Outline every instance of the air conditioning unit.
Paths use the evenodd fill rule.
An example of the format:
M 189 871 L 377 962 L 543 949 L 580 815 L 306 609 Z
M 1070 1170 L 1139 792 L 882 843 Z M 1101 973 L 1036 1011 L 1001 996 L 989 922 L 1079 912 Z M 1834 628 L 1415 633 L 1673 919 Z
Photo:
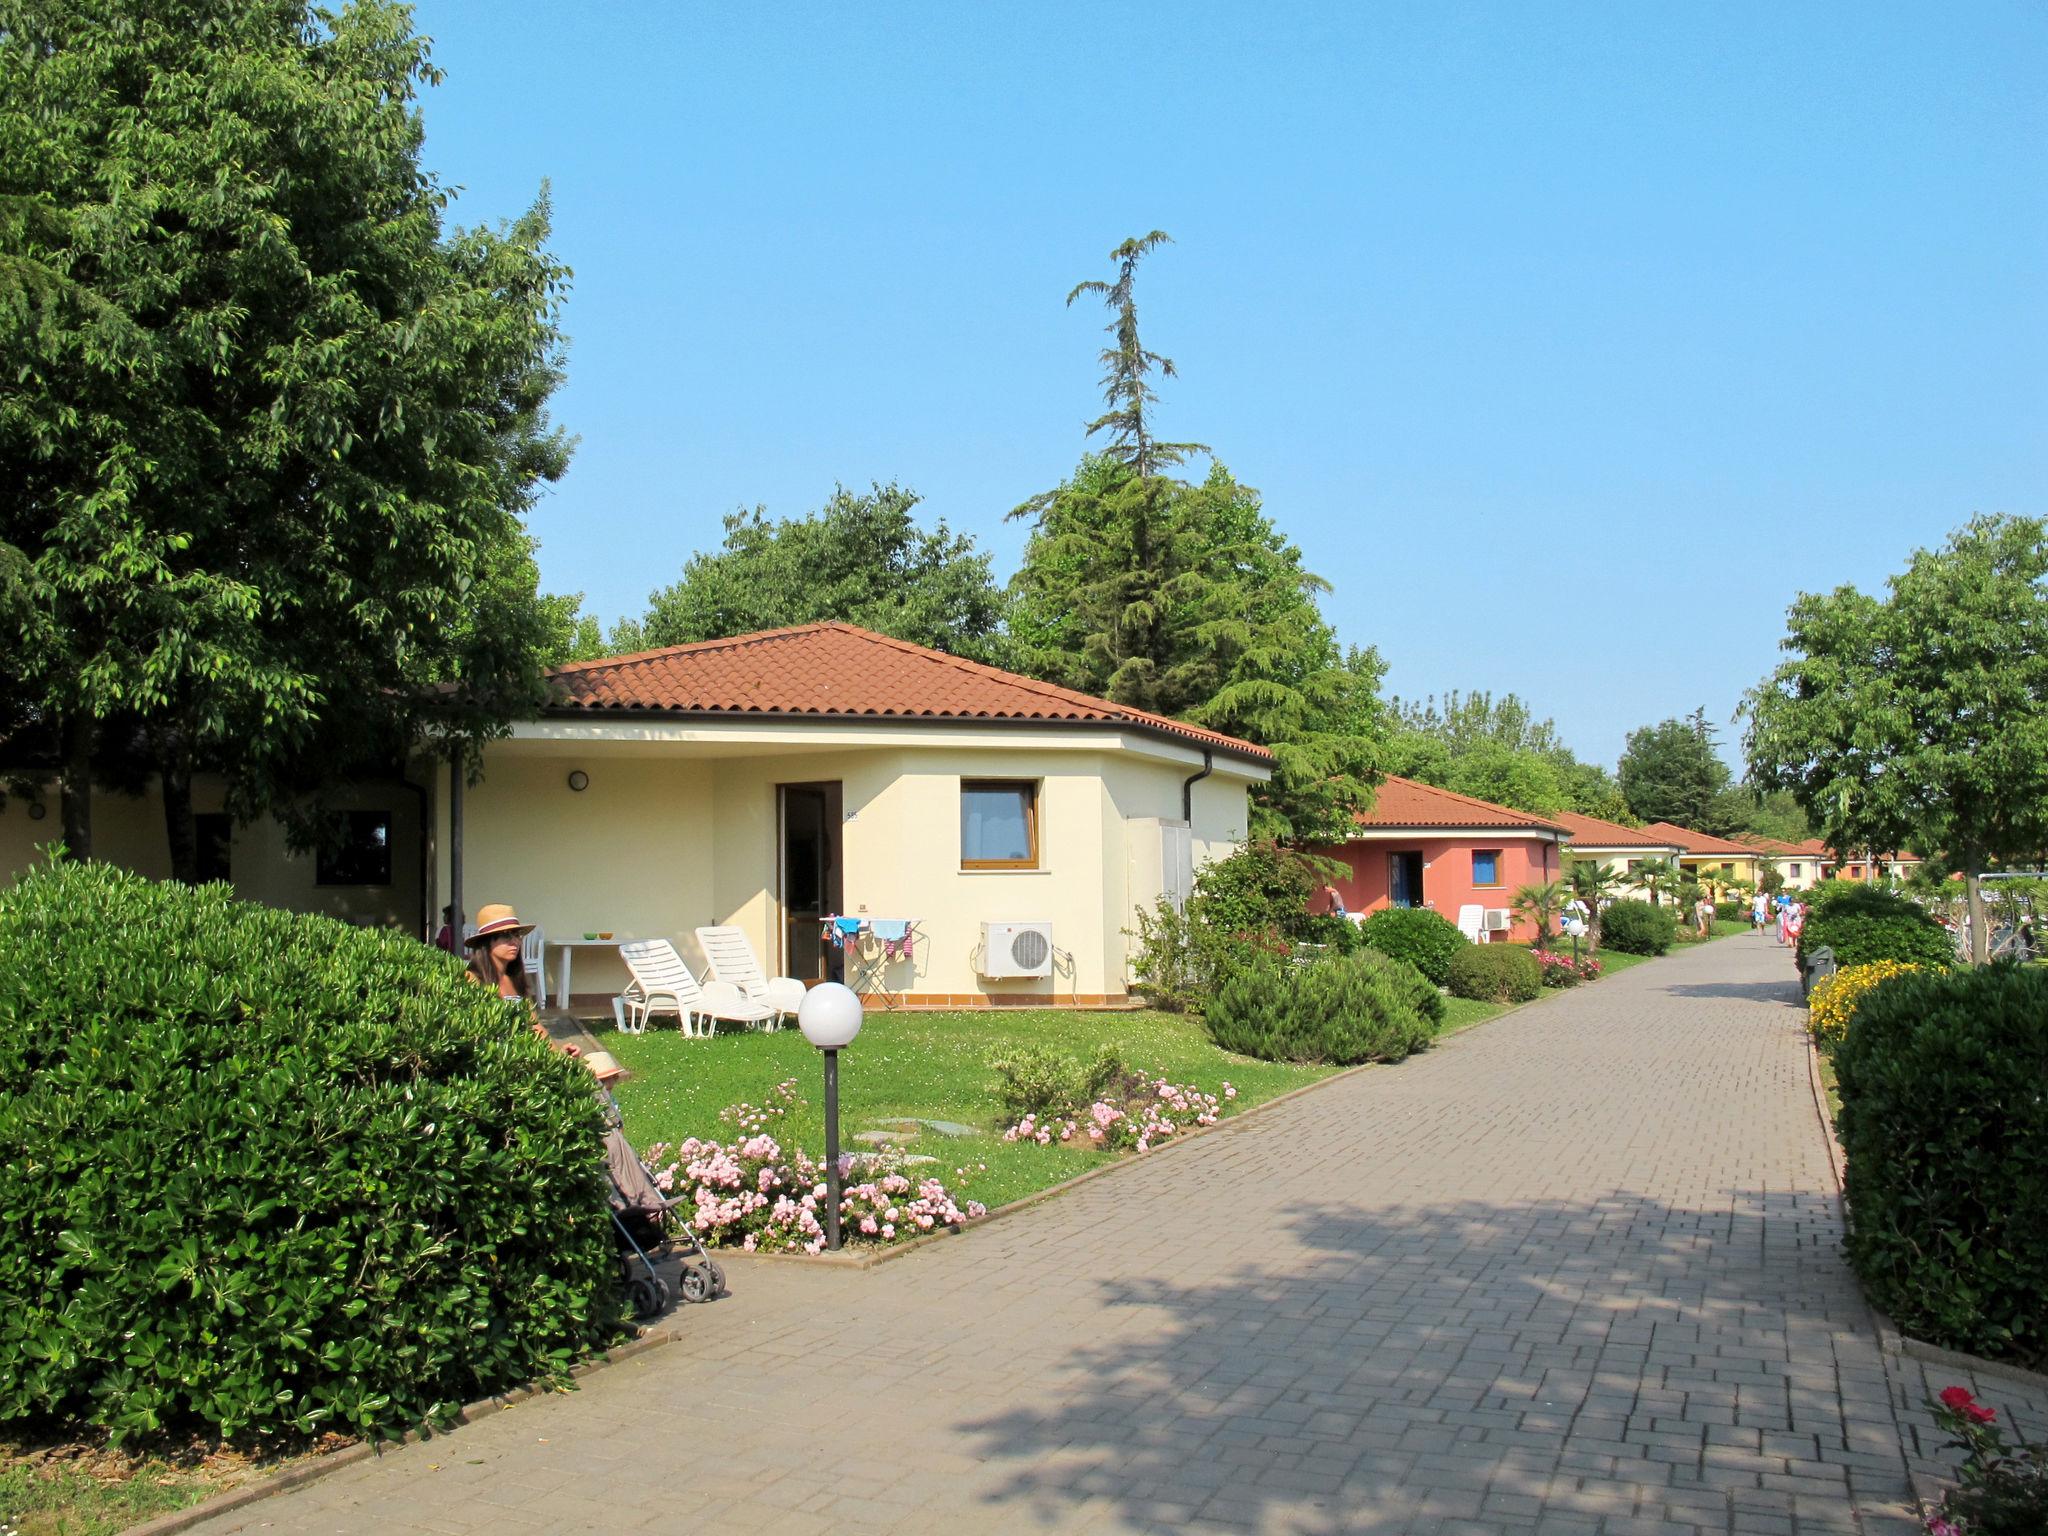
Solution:
M 1043 977 L 1052 974 L 1053 951 L 1050 922 L 983 923 L 983 941 L 980 971 L 985 978 Z
M 1510 909 L 1488 909 L 1484 911 L 1483 924 L 1483 931 L 1490 933 L 1502 933 L 1510 931 L 1513 925 L 1513 915 Z

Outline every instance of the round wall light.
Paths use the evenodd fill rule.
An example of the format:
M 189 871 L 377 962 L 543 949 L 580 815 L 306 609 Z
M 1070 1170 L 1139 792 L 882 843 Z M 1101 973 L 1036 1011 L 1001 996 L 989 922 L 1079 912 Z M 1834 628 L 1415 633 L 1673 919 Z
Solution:
M 588 788 L 589 776 L 585 771 L 579 769 L 570 772 L 567 779 L 568 786 L 572 791 L 581 792 Z
M 29 818 L 38 821 L 44 819 L 47 813 L 45 805 L 39 801 L 29 803 L 27 811 Z

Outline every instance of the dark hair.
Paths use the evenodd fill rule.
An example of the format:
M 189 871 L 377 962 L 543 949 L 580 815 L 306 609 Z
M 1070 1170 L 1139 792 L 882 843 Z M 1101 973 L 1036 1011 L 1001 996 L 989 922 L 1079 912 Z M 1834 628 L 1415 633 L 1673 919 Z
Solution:
M 523 955 L 515 954 L 509 962 L 501 964 L 493 953 L 491 944 L 487 939 L 482 942 L 472 942 L 468 968 L 471 975 L 494 992 L 502 993 L 501 980 L 509 977 L 517 995 L 531 1002 L 533 998 L 533 980 L 524 967 Z

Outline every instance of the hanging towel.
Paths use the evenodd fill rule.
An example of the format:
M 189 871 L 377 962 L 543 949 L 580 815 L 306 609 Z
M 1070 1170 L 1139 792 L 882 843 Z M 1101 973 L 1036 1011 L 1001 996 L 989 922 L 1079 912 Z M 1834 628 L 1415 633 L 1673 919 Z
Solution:
M 872 930 L 876 936 L 886 943 L 902 941 L 908 934 L 910 922 L 901 920 L 885 920 L 877 919 L 872 922 Z
M 860 933 L 864 920 L 857 917 L 838 916 L 832 919 L 836 931 L 843 939 L 855 937 Z

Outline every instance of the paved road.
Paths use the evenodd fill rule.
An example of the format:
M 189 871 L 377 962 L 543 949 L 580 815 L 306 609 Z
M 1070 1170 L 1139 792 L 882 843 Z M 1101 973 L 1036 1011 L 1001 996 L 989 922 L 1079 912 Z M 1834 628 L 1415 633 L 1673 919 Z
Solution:
M 1557 1532 L 1607 1536 L 1906 1531 L 1907 1456 L 1927 1427 L 1843 1265 L 1825 1145 L 1812 1106 L 1788 959 L 1769 942 L 1740 937 L 1637 969 L 1474 1030 L 1399 1068 L 1368 1071 L 981 1230 L 864 1274 L 758 1263 L 734 1267 L 734 1298 L 686 1315 L 693 1336 L 592 1376 L 580 1392 L 535 1402 L 223 1517 L 208 1532 L 963 1531 Z

